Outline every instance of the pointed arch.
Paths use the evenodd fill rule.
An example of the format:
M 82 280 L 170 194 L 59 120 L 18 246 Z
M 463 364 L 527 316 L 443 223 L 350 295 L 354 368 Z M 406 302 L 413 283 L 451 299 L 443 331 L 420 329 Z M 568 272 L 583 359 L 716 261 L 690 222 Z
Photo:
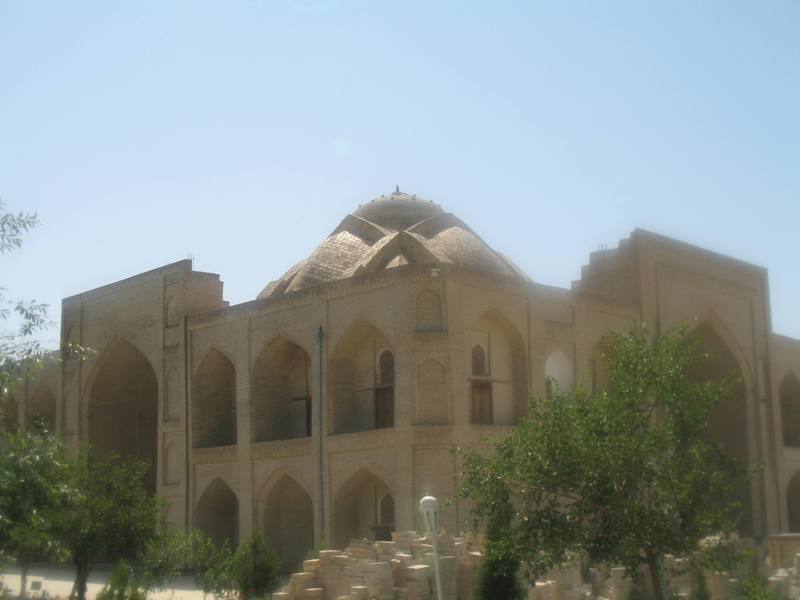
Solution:
M 331 388 L 329 399 L 330 428 L 332 433 L 345 433 L 394 426 L 394 357 L 391 344 L 387 336 L 371 323 L 359 318 L 338 341 L 331 356 L 329 376 Z M 390 365 L 392 381 L 382 380 L 381 355 L 384 355 L 383 376 L 388 376 Z
M 430 289 L 425 289 L 418 294 L 416 300 L 416 310 L 417 332 L 443 332 L 444 326 L 442 299 L 438 293 Z
M 393 497 L 393 493 L 387 484 L 368 469 L 361 469 L 349 477 L 341 487 L 334 498 L 333 514 L 334 546 L 342 549 L 350 545 L 350 540 L 364 538 L 379 540 L 391 539 L 391 533 L 394 529 L 394 523 L 388 524 L 381 523 L 381 510 L 380 501 L 387 496 Z
M 195 510 L 195 527 L 204 533 L 220 547 L 227 540 L 235 548 L 238 544 L 239 500 L 233 490 L 221 478 L 215 478 L 205 489 L 197 502 Z
M 280 334 L 274 337 L 264 348 L 253 366 L 251 392 L 251 420 L 253 441 L 258 442 L 307 437 L 311 435 L 311 408 L 310 359 L 308 353 L 298 344 L 287 336 Z
M 417 369 L 417 391 L 415 417 L 415 425 L 446 425 L 451 423 L 451 414 L 447 392 L 447 377 L 445 365 L 435 359 L 429 358 L 420 363 Z
M 555 382 L 561 392 L 568 392 L 574 385 L 574 369 L 572 361 L 562 349 L 557 348 L 548 355 L 545 361 L 545 376 L 547 382 Z
M 281 572 L 289 572 L 301 565 L 308 551 L 314 547 L 314 519 L 313 502 L 311 496 L 297 480 L 281 469 L 271 477 L 262 487 L 257 499 L 257 521 L 270 545 L 274 548 L 281 558 Z
M 710 314 L 709 318 L 695 327 L 692 333 L 698 338 L 698 358 L 692 366 L 687 369 L 687 376 L 696 381 L 727 381 L 730 385 L 728 397 L 715 407 L 710 415 L 708 435 L 710 439 L 717 443 L 731 456 L 745 466 L 750 465 L 752 444 L 750 433 L 747 400 L 750 381 L 746 363 L 742 358 L 738 347 L 725 326 Z M 743 516 L 739 529 L 740 534 L 751 537 L 755 529 L 751 483 L 743 483 L 734 495 L 741 505 Z
M 156 488 L 156 469 L 158 434 L 158 381 L 151 363 L 140 350 L 125 338 L 118 336 L 106 347 L 91 374 L 87 386 L 88 408 L 87 412 L 88 430 L 88 441 L 100 456 L 112 453 L 140 458 L 151 466 L 146 475 L 145 484 L 149 491 L 154 492 Z
M 514 325 L 499 310 L 492 308 L 474 322 L 468 334 L 468 360 L 471 367 L 480 367 L 481 352 L 483 352 L 486 375 L 471 375 L 471 422 L 475 424 L 514 425 L 526 414 L 528 403 L 528 375 L 526 346 L 521 335 Z M 468 373 L 475 373 L 470 367 Z M 481 349 L 474 352 L 476 346 Z
M 47 388 L 39 387 L 31 398 L 27 403 L 26 410 L 26 423 L 29 428 L 33 426 L 37 420 L 50 432 L 55 432 L 57 407 L 55 397 Z
M 193 404 L 192 425 L 193 446 L 197 448 L 235 445 L 237 440 L 236 431 L 236 372 L 232 361 L 218 349 L 214 348 L 209 351 L 201 362 L 193 378 L 192 400 Z
M 783 445 L 789 447 L 800 447 L 800 381 L 794 372 L 789 371 L 781 382 L 779 389 L 783 437 Z

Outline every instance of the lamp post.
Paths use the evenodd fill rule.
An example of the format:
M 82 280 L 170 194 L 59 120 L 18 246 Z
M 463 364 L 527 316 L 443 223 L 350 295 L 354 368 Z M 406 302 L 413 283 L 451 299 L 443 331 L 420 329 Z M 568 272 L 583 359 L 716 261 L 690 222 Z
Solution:
M 443 600 L 441 588 L 441 580 L 439 568 L 437 543 L 439 512 L 439 502 L 434 496 L 427 495 L 419 501 L 419 509 L 422 515 L 425 529 L 425 534 L 432 544 L 435 580 L 436 584 L 437 600 Z

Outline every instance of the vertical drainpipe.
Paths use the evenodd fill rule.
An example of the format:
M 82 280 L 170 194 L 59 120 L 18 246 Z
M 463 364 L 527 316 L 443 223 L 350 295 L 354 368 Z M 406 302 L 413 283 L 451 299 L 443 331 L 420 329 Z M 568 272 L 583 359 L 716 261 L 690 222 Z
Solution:
M 190 533 L 190 516 L 191 500 L 190 477 L 191 445 L 189 419 L 189 391 L 191 383 L 189 357 L 189 348 L 188 317 L 184 315 L 183 322 L 184 372 L 184 421 L 185 443 L 185 515 L 184 524 L 186 533 Z
M 317 422 L 317 454 L 318 488 L 319 524 L 319 531 L 318 540 L 325 536 L 325 510 L 324 506 L 325 500 L 324 488 L 323 441 L 323 409 L 324 405 L 323 398 L 323 391 L 324 387 L 323 382 L 323 329 L 320 325 L 316 332 L 315 338 L 316 346 L 316 361 L 317 365 L 316 374 Z

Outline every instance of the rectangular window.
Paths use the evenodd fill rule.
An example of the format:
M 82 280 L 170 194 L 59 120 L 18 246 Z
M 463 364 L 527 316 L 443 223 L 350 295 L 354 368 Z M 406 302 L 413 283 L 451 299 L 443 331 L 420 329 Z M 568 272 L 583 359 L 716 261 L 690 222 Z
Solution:
M 375 428 L 389 428 L 394 426 L 394 412 L 393 408 L 394 400 L 394 387 L 385 387 L 375 389 Z
M 493 415 L 492 386 L 491 382 L 479 381 L 472 381 L 472 388 L 471 424 L 489 425 L 493 424 Z

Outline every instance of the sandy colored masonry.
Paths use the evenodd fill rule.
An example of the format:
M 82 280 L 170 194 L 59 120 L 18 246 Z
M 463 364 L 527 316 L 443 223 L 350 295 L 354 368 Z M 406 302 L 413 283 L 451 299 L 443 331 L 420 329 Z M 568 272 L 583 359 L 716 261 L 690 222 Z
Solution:
M 697 331 L 711 357 L 690 374 L 699 379 L 734 375 L 739 382 L 714 416 L 711 432 L 732 454 L 760 468 L 752 483 L 737 493 L 747 512 L 741 533 L 763 540 L 768 533 L 800 531 L 800 342 L 772 333 L 766 269 L 638 229 L 615 248 L 595 252 L 570 290 L 536 284 L 509 259 L 492 250 L 468 225 L 428 200 L 395 191 L 358 207 L 312 253 L 249 302 L 229 307 L 218 275 L 194 271 L 190 261 L 181 261 L 62 300 L 62 339 L 98 350 L 87 362 L 65 361 L 22 389 L 16 418 L 22 423 L 40 415 L 71 443 L 88 440 L 102 452 L 114 451 L 144 457 L 152 463 L 148 485 L 169 502 L 168 518 L 180 528 L 199 527 L 216 538 L 239 539 L 255 529 L 263 531 L 281 554 L 286 569 L 299 565 L 307 549 L 322 538 L 335 547 L 345 547 L 352 538 L 391 539 L 391 531 L 421 529 L 415 501 L 427 492 L 446 500 L 453 495 L 458 464 L 450 451 L 454 445 L 481 445 L 506 431 L 524 415 L 529 393 L 544 395 L 548 375 L 562 387 L 580 384 L 591 390 L 604 385 L 605 373 L 598 343 L 603 334 L 645 322 L 655 333 L 685 322 Z M 461 530 L 469 506 L 459 501 L 446 508 L 442 522 L 451 533 Z

